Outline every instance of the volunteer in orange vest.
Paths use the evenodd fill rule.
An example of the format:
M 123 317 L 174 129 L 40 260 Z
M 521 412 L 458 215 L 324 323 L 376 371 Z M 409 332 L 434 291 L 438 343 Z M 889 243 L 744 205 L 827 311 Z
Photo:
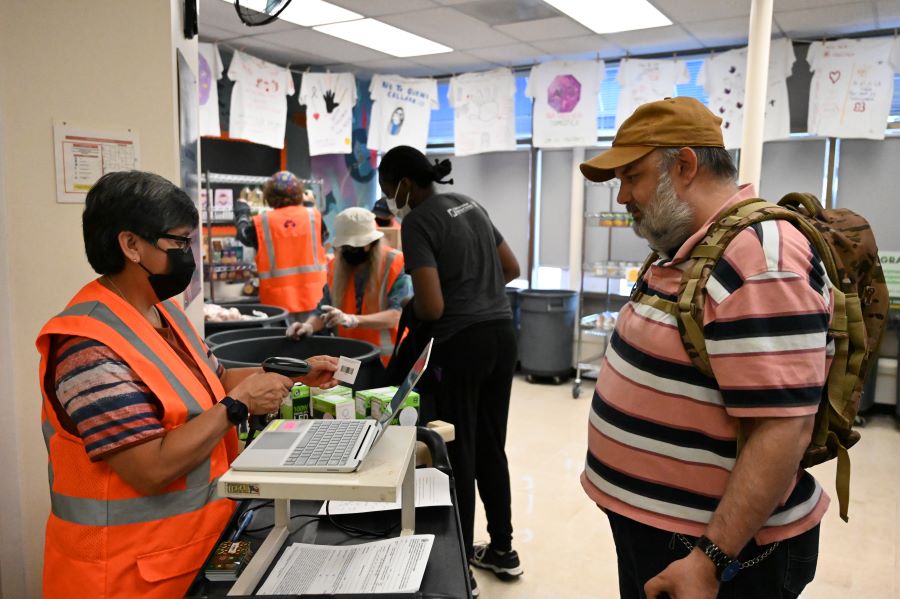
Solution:
M 304 188 L 299 179 L 289 171 L 280 171 L 272 176 L 263 187 L 263 199 L 272 210 L 250 217 L 250 206 L 243 202 L 235 202 L 235 218 L 238 240 L 246 245 L 257 248 L 256 263 L 260 286 L 259 297 L 261 303 L 281 307 L 291 313 L 293 321 L 302 321 L 318 305 L 326 278 L 327 259 L 323 245 L 324 229 L 321 213 L 313 206 L 304 206 Z
M 334 226 L 335 259 L 329 264 L 327 284 L 323 290 L 323 298 L 315 313 L 302 323 L 295 323 L 288 328 L 288 336 L 298 339 L 318 332 L 328 327 L 333 328 L 338 336 L 367 341 L 380 348 L 383 364 L 387 364 L 393 350 L 399 320 L 403 305 L 412 295 L 411 279 L 404 271 L 403 254 L 384 243 L 384 234 L 376 229 L 375 216 L 370 210 L 353 206 L 336 215 Z
M 235 510 L 231 500 L 217 497 L 216 484 L 237 452 L 235 425 L 251 415 L 274 412 L 293 383 L 291 379 L 252 368 L 225 370 L 208 350 L 173 296 L 185 290 L 196 268 L 190 242 L 198 223 L 198 211 L 185 193 L 166 179 L 151 173 L 132 171 L 105 174 L 88 193 L 82 222 L 87 259 L 100 276 L 81 289 L 62 312 L 48 321 L 37 338 L 42 396 L 42 430 L 48 450 L 51 509 L 46 528 L 43 587 L 44 598 L 89 597 L 163 599 L 183 596 Z M 313 370 L 303 381 L 315 385 L 333 386 L 334 358 L 312 357 Z

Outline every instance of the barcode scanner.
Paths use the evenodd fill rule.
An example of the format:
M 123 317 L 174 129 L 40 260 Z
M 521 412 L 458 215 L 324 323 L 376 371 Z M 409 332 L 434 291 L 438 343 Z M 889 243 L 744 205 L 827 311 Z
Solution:
M 291 378 L 296 378 L 308 374 L 311 369 L 310 365 L 304 360 L 288 357 L 270 357 L 264 360 L 261 365 L 264 371 L 276 373 Z

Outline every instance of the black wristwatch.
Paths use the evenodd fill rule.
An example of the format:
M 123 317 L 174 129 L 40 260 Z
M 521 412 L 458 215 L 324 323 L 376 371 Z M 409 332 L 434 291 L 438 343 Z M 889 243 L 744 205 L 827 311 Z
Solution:
M 245 404 L 229 396 L 226 396 L 218 402 L 225 406 L 228 420 L 232 423 L 236 425 L 246 422 L 249 414 L 249 409 Z
M 742 565 L 738 560 L 731 557 L 726 554 L 713 542 L 705 536 L 701 536 L 696 542 L 695 547 L 699 549 L 712 561 L 716 568 L 716 577 L 722 582 L 727 582 L 733 579 L 737 575 L 740 570 Z

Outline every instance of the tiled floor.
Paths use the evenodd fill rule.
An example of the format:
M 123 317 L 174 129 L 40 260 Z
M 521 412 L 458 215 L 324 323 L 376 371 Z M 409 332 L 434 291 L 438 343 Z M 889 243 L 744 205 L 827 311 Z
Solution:
M 525 575 L 514 583 L 501 583 L 488 572 L 476 571 L 482 597 L 489 599 L 546 599 L 617 598 L 616 556 L 605 518 L 581 490 L 579 479 L 586 448 L 586 430 L 590 399 L 590 380 L 580 400 L 571 399 L 571 385 L 532 385 L 519 378 L 514 383 L 507 448 L 511 469 L 513 500 L 514 545 L 522 559 Z M 817 578 L 803 593 L 803 599 L 889 599 L 900 596 L 900 461 L 900 435 L 891 417 L 877 416 L 862 430 L 863 439 L 851 453 L 853 468 L 851 487 L 850 523 L 845 524 L 839 517 L 836 502 L 832 504 L 823 524 Z M 814 468 L 814 473 L 833 497 L 834 462 Z M 476 515 L 475 538 L 487 540 L 483 513 Z

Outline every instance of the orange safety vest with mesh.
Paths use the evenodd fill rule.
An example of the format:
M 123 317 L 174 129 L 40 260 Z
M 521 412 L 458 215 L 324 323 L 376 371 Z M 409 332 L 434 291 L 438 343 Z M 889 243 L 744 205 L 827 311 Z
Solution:
M 316 209 L 297 205 L 284 207 L 254 216 L 253 221 L 257 233 L 258 247 L 256 262 L 260 286 L 260 303 L 281 307 L 291 312 L 307 312 L 313 310 L 319 303 L 326 280 L 327 260 L 321 237 L 322 214 Z
M 382 242 L 379 246 L 382 253 L 382 267 L 379 275 L 378 294 L 377 298 L 372 298 L 369 285 L 364 289 L 363 306 L 363 315 L 388 310 L 388 297 L 391 289 L 399 276 L 404 272 L 404 261 L 403 254 Z M 396 325 L 389 329 L 376 330 L 374 329 L 337 327 L 337 334 L 341 337 L 357 339 L 371 343 L 380 349 L 382 362 L 386 367 L 392 355 L 398 328 Z M 355 277 L 351 274 L 348 281 L 340 308 L 344 312 L 350 314 L 357 314 L 356 289 Z M 334 261 L 328 265 L 328 281 L 329 289 L 333 289 Z M 371 310 L 371 306 L 377 306 L 377 310 Z M 338 298 L 332 298 L 336 303 Z
M 101 342 L 122 358 L 163 405 L 162 424 L 168 432 L 209 409 L 226 394 L 208 359 L 205 345 L 178 305 L 169 299 L 156 307 L 198 364 L 215 396 L 214 398 L 150 323 L 125 301 L 95 281 L 84 287 L 61 313 L 45 324 L 36 341 L 41 356 L 42 430 L 48 452 L 51 512 L 47 521 L 44 556 L 43 597 L 50 598 L 76 597 L 165 599 L 183 596 L 233 514 L 233 501 L 217 497 L 216 484 L 237 453 L 237 440 L 233 427 L 198 466 L 155 496 L 142 495 L 115 473 L 105 461 L 91 462 L 81 438 L 66 431 L 60 423 L 53 379 L 47 380 L 52 335 L 76 335 Z

